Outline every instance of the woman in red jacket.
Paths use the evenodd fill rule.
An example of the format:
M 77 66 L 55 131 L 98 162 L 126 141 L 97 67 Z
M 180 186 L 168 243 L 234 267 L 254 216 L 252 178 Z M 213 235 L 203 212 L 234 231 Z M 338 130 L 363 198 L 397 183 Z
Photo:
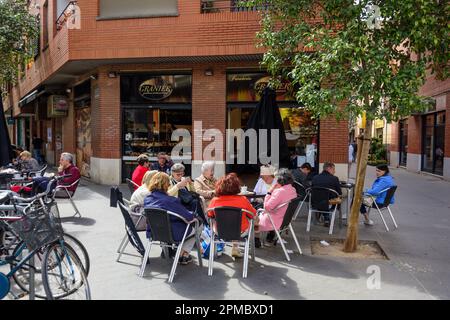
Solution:
M 244 233 L 248 231 L 249 225 L 247 218 L 248 217 L 252 219 L 256 216 L 256 211 L 247 198 L 244 196 L 237 195 L 240 193 L 240 183 L 239 179 L 235 173 L 231 173 L 224 177 L 223 177 L 217 181 L 215 191 L 216 197 L 212 199 L 208 208 L 213 208 L 217 207 L 226 206 L 235 207 L 247 210 L 253 213 L 253 216 L 245 214 L 242 215 L 241 229 L 241 233 Z M 232 252 L 232 257 L 242 257 L 243 255 L 239 250 L 237 243 L 236 245 L 233 245 Z M 208 214 L 209 218 L 214 216 L 214 211 L 209 211 Z

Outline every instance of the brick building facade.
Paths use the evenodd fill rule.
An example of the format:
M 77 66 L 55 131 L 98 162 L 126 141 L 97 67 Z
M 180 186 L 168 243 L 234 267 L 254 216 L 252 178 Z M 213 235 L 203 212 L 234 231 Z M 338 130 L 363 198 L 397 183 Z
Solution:
M 157 10 L 169 10 L 157 16 L 139 16 L 131 6 L 124 11 L 119 1 L 90 1 L 36 0 L 41 22 L 40 50 L 33 63 L 27 66 L 18 84 L 11 91 L 4 109 L 16 119 L 10 127 L 15 143 L 31 149 L 32 134 L 44 138 L 47 163 L 55 164 L 63 150 L 77 155 L 77 164 L 92 181 L 104 184 L 116 184 L 126 178 L 138 152 L 146 151 L 141 147 L 147 145 L 150 154 L 169 146 L 161 137 L 177 127 L 192 130 L 195 121 L 202 121 L 203 129 L 216 128 L 223 132 L 241 127 L 258 99 L 252 89 L 267 77 L 259 65 L 264 49 L 256 47 L 255 35 L 259 28 L 260 16 L 257 11 L 243 11 L 230 5 L 234 1 L 218 1 L 206 3 L 200 0 L 180 1 L 156 1 Z M 279 103 L 282 116 L 291 139 L 293 152 L 318 145 L 315 162 L 316 168 L 326 161 L 336 162 L 338 175 L 343 179 L 347 178 L 348 123 L 327 119 L 314 124 L 298 106 L 286 96 L 282 96 Z M 145 101 L 126 92 L 135 92 L 145 81 L 165 83 L 171 81 L 172 96 L 162 99 Z M 198 174 L 201 160 L 193 155 L 192 177 Z M 216 169 L 217 176 L 228 170 L 221 159 L 216 159 L 220 165 Z M 114 12 L 120 9 L 129 16 L 114 16 Z M 64 11 L 69 18 L 64 21 Z
M 450 123 L 449 119 L 450 113 L 450 79 L 443 81 L 439 81 L 433 76 L 429 76 L 425 84 L 419 92 L 420 95 L 432 98 L 435 102 L 433 107 L 429 111 L 422 114 L 416 114 L 392 125 L 392 143 L 390 147 L 390 163 L 394 166 L 402 166 L 414 172 L 426 172 L 440 176 L 446 179 L 450 179 Z

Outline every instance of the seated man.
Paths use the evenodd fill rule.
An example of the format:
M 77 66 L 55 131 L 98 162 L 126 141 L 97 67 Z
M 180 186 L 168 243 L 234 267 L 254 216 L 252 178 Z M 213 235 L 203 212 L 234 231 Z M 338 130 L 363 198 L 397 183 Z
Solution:
M 166 172 L 164 173 L 170 174 L 170 170 L 172 166 L 174 163 L 173 162 L 167 154 L 163 152 L 159 152 L 157 156 L 158 162 L 152 164 L 151 167 L 152 170 L 156 170 L 162 172 Z
M 58 175 L 66 175 L 70 174 L 71 176 L 58 181 L 58 185 L 62 185 L 66 186 L 71 185 L 81 177 L 80 171 L 73 163 L 73 155 L 69 153 L 65 152 L 61 154 L 59 163 L 60 163 L 58 170 Z M 61 189 L 56 192 L 55 197 L 60 198 L 68 198 L 66 191 Z M 73 193 L 74 194 L 78 184 L 67 189 L 72 197 Z
M 315 176 L 312 180 L 312 187 L 319 187 L 328 188 L 336 191 L 340 195 L 342 195 L 339 178 L 335 176 L 335 164 L 330 162 L 325 162 L 323 168 L 323 172 L 320 174 Z M 329 228 L 330 223 L 330 219 L 329 214 L 325 213 L 323 214 L 324 220 L 324 226 Z M 330 195 L 331 198 L 334 198 L 336 196 Z

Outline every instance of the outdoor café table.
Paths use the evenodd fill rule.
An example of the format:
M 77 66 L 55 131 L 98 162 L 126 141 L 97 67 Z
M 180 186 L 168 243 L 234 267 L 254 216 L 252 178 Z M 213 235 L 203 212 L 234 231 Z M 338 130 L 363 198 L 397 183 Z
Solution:
M 253 193 L 255 192 L 247 192 L 245 193 L 240 193 L 237 195 L 242 195 L 250 199 L 264 198 L 266 196 L 264 195 L 258 194 L 260 195 Z
M 355 186 L 354 183 L 344 181 L 340 181 L 340 184 L 341 188 L 346 189 L 347 189 L 347 209 L 346 216 L 348 220 L 348 216 L 350 213 L 350 208 L 351 198 L 353 197 L 349 196 L 352 194 L 354 186 Z M 341 211 L 342 205 L 340 209 L 339 222 L 339 227 L 342 227 L 342 213 Z

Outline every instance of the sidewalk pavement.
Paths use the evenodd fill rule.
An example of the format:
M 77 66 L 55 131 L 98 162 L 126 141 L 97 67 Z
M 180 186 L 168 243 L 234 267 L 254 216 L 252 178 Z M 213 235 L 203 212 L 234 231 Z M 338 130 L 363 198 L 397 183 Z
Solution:
M 65 229 L 85 243 L 91 259 L 91 269 L 89 277 L 93 299 L 228 299 L 232 300 L 249 299 L 450 299 L 450 183 L 437 178 L 407 172 L 402 169 L 391 169 L 392 174 L 397 182 L 396 204 L 391 207 L 400 229 L 386 232 L 379 215 L 372 211 L 371 218 L 376 222 L 374 227 L 360 226 L 360 239 L 378 241 L 390 260 L 357 259 L 317 256 L 311 254 L 309 237 L 328 237 L 327 229 L 321 226 L 312 226 L 310 233 L 306 233 L 306 214 L 302 215 L 294 224 L 304 255 L 291 255 L 291 262 L 287 262 L 280 246 L 256 250 L 256 262 L 249 262 L 248 279 L 242 279 L 242 260 L 235 261 L 227 253 L 215 261 L 213 277 L 207 276 L 207 260 L 203 259 L 203 268 L 199 267 L 194 254 L 194 262 L 187 266 L 178 266 L 173 284 L 166 283 L 171 264 L 159 258 L 161 250 L 157 246 L 152 247 L 151 258 L 144 278 L 138 278 L 138 273 L 141 259 L 130 245 L 119 263 L 115 261 L 117 257 L 116 251 L 124 234 L 124 223 L 118 208 L 109 208 L 109 187 L 83 181 L 74 198 L 83 218 L 71 218 L 73 210 L 67 201 L 59 205 Z M 381 272 L 381 289 L 368 289 L 369 280 L 368 267 L 377 265 Z M 369 186 L 375 178 L 374 168 L 369 167 L 365 184 Z M 334 238 L 345 238 L 346 228 L 339 229 L 336 223 Z M 121 188 L 127 198 L 130 194 L 125 184 Z M 287 247 L 293 246 L 293 240 L 289 237 Z M 393 226 L 388 217 L 388 225 Z

